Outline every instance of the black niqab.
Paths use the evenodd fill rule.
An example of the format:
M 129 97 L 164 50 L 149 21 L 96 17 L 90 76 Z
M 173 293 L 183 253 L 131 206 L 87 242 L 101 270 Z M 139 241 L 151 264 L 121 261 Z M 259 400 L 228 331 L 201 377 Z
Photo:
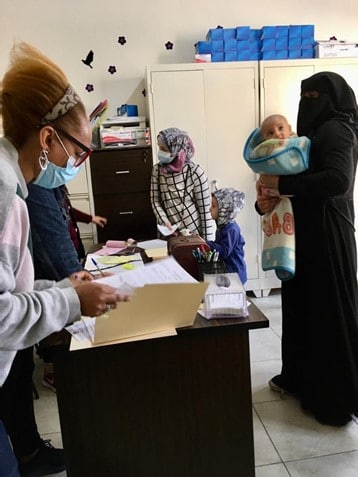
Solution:
M 299 107 L 297 123 L 297 132 L 299 136 L 304 135 L 309 137 L 313 137 L 316 130 L 323 123 L 333 118 L 341 119 L 352 125 L 356 135 L 358 135 L 358 113 L 357 104 L 354 92 L 342 76 L 332 72 L 319 72 L 301 82 L 301 95 L 308 91 L 317 91 L 320 97 L 314 98 L 308 98 L 301 96 Z

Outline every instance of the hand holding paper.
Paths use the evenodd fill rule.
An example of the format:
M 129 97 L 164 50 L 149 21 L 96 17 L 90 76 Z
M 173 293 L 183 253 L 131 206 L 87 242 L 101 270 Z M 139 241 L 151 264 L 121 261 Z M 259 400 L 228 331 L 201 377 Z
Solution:
M 163 226 L 158 224 L 157 227 L 159 231 L 163 236 L 167 236 L 171 235 L 177 230 L 178 226 L 179 225 L 174 225 L 170 228 L 166 226 Z

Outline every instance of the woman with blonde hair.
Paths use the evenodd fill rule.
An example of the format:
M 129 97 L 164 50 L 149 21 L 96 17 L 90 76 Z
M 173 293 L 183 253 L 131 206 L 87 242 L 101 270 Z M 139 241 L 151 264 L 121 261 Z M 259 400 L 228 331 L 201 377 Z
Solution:
M 8 454 L 9 447 L 4 427 L 11 440 L 14 453 L 17 458 L 21 476 L 39 476 L 62 471 L 65 467 L 63 449 L 55 449 L 47 442 L 41 439 L 35 422 L 32 392 L 33 352 L 32 345 L 54 332 L 60 330 L 83 315 L 98 316 L 110 307 L 115 307 L 118 300 L 127 298 L 118 296 L 113 288 L 92 282 L 92 278 L 86 271 L 81 271 L 57 283 L 44 280 L 34 281 L 29 221 L 25 199 L 27 195 L 27 182 L 33 182 L 47 188 L 56 187 L 59 180 L 69 176 L 90 154 L 91 129 L 84 106 L 61 69 L 36 49 L 21 41 L 12 48 L 10 65 L 2 80 L 1 89 L 1 107 L 4 137 L 0 138 L 0 382 L 0 475 L 18 476 L 15 463 Z

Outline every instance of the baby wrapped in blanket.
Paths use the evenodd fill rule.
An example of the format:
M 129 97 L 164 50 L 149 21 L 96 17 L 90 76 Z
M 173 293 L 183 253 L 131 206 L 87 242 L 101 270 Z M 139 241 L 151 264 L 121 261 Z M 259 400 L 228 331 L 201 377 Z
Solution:
M 299 137 L 291 132 L 291 128 L 286 118 L 281 115 L 272 115 L 265 119 L 260 128 L 256 128 L 247 139 L 244 149 L 244 158 L 252 170 L 258 174 L 279 175 L 289 175 L 302 172 L 308 168 L 308 162 L 310 146 L 310 140 L 306 137 Z M 262 257 L 262 267 L 263 271 L 274 270 L 278 278 L 282 280 L 287 280 L 293 277 L 295 272 L 295 234 L 294 219 L 291 201 L 287 196 L 280 196 L 280 201 L 271 212 L 266 213 L 262 219 L 262 227 L 264 234 Z M 269 196 L 279 195 L 278 191 L 265 189 L 261 192 Z

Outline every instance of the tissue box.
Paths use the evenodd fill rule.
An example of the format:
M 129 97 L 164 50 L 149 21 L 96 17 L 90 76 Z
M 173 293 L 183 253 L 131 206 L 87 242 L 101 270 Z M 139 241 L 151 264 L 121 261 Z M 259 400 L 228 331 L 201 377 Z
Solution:
M 250 38 L 250 27 L 248 26 L 240 26 L 236 27 L 236 39 L 239 40 L 249 40 Z
M 271 51 L 276 49 L 276 40 L 273 38 L 266 38 L 268 39 L 263 39 L 262 44 L 262 51 Z
M 212 51 L 212 42 L 210 41 L 198 41 L 195 45 L 196 53 L 199 54 L 210 54 Z
M 222 41 L 224 39 L 223 28 L 217 28 L 213 29 L 209 29 L 208 33 L 207 31 L 206 39 L 209 40 L 220 40 Z
M 224 41 L 216 40 L 214 40 L 211 42 L 212 46 L 212 53 L 224 52 Z
M 261 32 L 262 30 L 262 34 L 261 39 L 268 39 L 270 38 L 275 39 L 276 37 L 276 26 L 263 26 Z
M 224 52 L 213 52 L 211 56 L 212 62 L 224 62 Z
M 324 58 L 347 57 L 358 57 L 358 43 L 350 43 L 343 41 L 318 41 L 315 47 L 315 56 L 318 58 Z
M 306 48 L 301 50 L 301 57 L 304 58 L 314 58 L 315 56 L 315 52 L 314 48 Z
M 248 315 L 246 293 L 237 273 L 221 273 L 216 274 L 204 274 L 204 281 L 208 283 L 209 285 L 204 297 L 204 307 L 206 320 L 208 319 L 243 317 Z
M 304 51 L 305 50 L 297 49 L 289 49 L 288 52 L 288 58 L 291 59 L 300 59 L 302 56 L 302 51 Z
M 227 39 L 229 40 L 224 40 L 224 52 L 235 51 L 236 53 L 237 47 L 237 40 L 235 39 Z
M 211 54 L 195 54 L 195 59 L 194 57 L 195 63 L 208 63 L 212 61 Z
M 224 61 L 237 61 L 237 56 L 238 54 L 236 50 L 234 51 L 228 51 L 224 52 Z
M 226 28 L 224 29 L 223 30 L 223 40 L 225 41 L 233 39 L 236 39 L 236 28 Z

